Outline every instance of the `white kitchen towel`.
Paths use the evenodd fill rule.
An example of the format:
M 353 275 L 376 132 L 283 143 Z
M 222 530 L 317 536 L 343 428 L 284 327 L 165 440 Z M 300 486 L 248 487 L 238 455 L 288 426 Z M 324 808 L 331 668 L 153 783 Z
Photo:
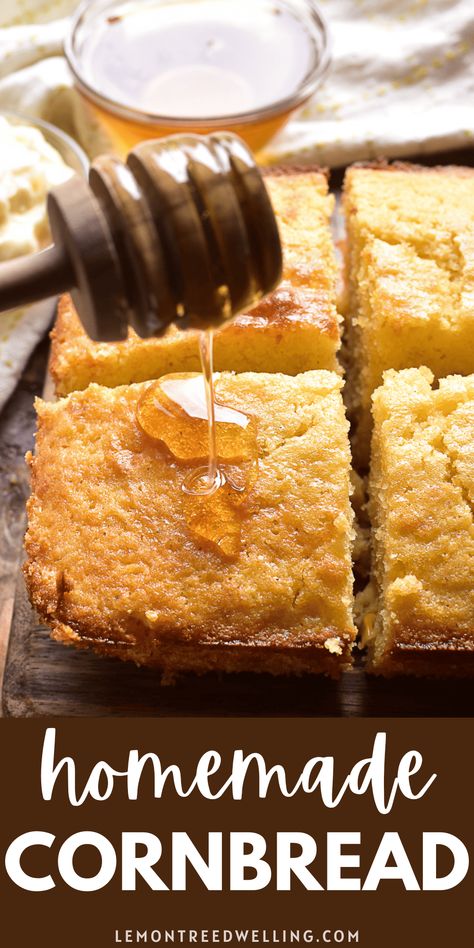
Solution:
M 464 146 L 474 143 L 474 0 L 320 0 L 320 6 L 328 21 L 332 37 L 332 64 L 328 75 L 310 103 L 274 141 L 265 158 L 279 162 L 315 162 L 335 166 L 380 155 L 401 156 Z M 1 0 L 0 21 L 0 108 L 46 119 L 74 135 L 91 157 L 104 149 L 104 135 L 92 122 L 74 88 L 61 52 L 69 15 L 78 4 L 73 0 Z M 0 315 L 0 408 L 8 397 L 35 343 L 46 327 L 30 314 L 8 320 Z
M 335 166 L 382 155 L 400 157 L 474 145 L 474 0 L 320 0 L 320 5 L 329 22 L 333 39 L 332 65 L 326 79 L 299 117 L 290 124 L 273 146 L 273 157 L 278 160 L 289 158 Z

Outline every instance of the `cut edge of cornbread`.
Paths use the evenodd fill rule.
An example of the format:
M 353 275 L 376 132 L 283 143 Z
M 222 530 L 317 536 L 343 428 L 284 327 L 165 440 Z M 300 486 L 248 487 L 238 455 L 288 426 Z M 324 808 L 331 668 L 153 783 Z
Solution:
M 284 250 L 284 273 L 281 285 L 249 313 L 241 315 L 214 333 L 214 363 L 217 371 L 235 371 L 282 372 L 293 376 L 316 368 L 340 372 L 337 354 L 340 347 L 341 319 L 337 311 L 337 266 L 330 228 L 330 220 L 334 199 L 328 191 L 327 174 L 317 166 L 267 169 L 265 176 L 280 225 Z M 51 334 L 52 342 L 50 369 L 59 396 L 85 388 L 91 382 L 113 387 L 117 385 L 150 380 L 172 372 L 198 371 L 200 366 L 198 335 L 196 331 L 180 331 L 172 325 L 161 339 L 140 339 L 131 330 L 127 341 L 112 344 L 92 342 L 83 330 L 70 298 L 66 295 L 60 302 L 56 324 Z M 310 200 L 304 200 L 307 188 Z
M 434 374 L 426 367 L 399 371 L 389 370 L 384 373 L 384 383 L 373 394 L 373 426 L 369 508 L 372 524 L 373 550 L 372 579 L 355 603 L 362 629 L 362 645 L 368 646 L 368 672 L 389 677 L 406 674 L 433 677 L 473 677 L 474 668 L 474 453 L 470 431 L 474 431 L 474 377 L 449 376 L 433 388 Z
M 27 559 L 24 570 L 30 597 L 41 618 L 51 627 L 54 640 L 160 669 L 167 681 L 186 671 L 267 672 L 274 675 L 320 673 L 337 678 L 350 663 L 355 634 L 352 616 L 352 575 L 350 549 L 353 535 L 349 479 L 350 460 L 347 429 L 340 390 L 343 382 L 334 372 L 316 371 L 298 377 L 221 374 L 226 394 L 244 392 L 266 393 L 269 430 L 283 467 L 287 440 L 293 443 L 314 474 L 321 461 L 313 460 L 314 451 L 304 447 L 305 441 L 321 437 L 316 419 L 331 415 L 333 442 L 321 450 L 344 463 L 338 487 L 329 479 L 324 503 L 329 505 L 320 524 L 323 558 L 319 564 L 317 555 L 301 559 L 303 576 L 297 585 L 292 606 L 294 627 L 282 627 L 270 599 L 266 624 L 249 635 L 247 626 L 239 627 L 239 613 L 222 614 L 222 622 L 189 626 L 178 616 L 179 621 L 160 618 L 155 599 L 145 604 L 142 617 L 119 610 L 109 624 L 91 589 L 92 612 L 85 611 L 79 588 L 85 571 L 81 569 L 81 536 L 94 550 L 95 573 L 102 554 L 97 551 L 99 525 L 108 523 L 106 501 L 100 519 L 94 512 L 104 489 L 108 505 L 116 492 L 149 491 L 144 476 L 156 459 L 156 444 L 137 430 L 133 407 L 146 384 L 110 389 L 92 383 L 86 390 L 74 393 L 55 403 L 37 401 L 38 425 L 36 457 L 28 456 L 32 477 L 32 494 L 28 503 L 29 526 L 26 538 Z M 217 553 L 197 547 L 189 538 L 184 540 L 184 573 L 202 568 L 205 583 L 215 590 L 223 583 L 231 598 L 240 595 L 237 581 L 225 586 L 228 572 L 239 567 L 224 563 Z M 329 596 L 339 601 L 335 615 L 345 615 L 344 621 L 320 627 L 313 611 L 325 581 Z M 131 566 L 140 558 L 133 553 L 138 538 L 127 532 L 131 524 L 126 507 L 117 512 L 125 518 L 125 539 L 112 538 L 119 552 L 125 546 Z M 272 417 L 284 397 L 290 400 L 291 431 L 280 443 L 279 422 Z M 129 480 L 116 470 L 116 459 L 108 460 L 107 445 L 114 440 L 121 445 L 119 452 L 132 467 Z M 271 549 L 275 542 L 270 534 L 254 552 L 254 560 L 266 555 L 269 577 L 275 563 Z M 269 514 L 265 476 L 261 473 L 262 504 L 255 500 L 257 514 L 265 525 Z M 325 536 L 335 503 L 340 501 L 334 545 Z M 293 611 L 300 596 L 309 596 L 310 617 Z M 162 521 L 147 553 L 159 542 L 164 544 Z M 314 591 L 307 589 L 313 567 L 318 578 Z M 60 509 L 61 531 L 50 527 Z M 290 569 L 293 560 L 284 554 L 281 569 Z M 267 442 L 264 438 L 262 467 L 267 464 Z M 67 555 L 62 550 L 61 530 L 67 538 Z M 146 573 L 146 549 L 140 565 L 143 577 Z M 179 557 L 182 537 L 173 539 Z M 117 561 L 108 550 L 109 569 Z M 252 602 L 248 602 L 249 622 L 253 622 Z M 165 557 L 160 568 L 165 576 L 168 561 Z M 256 586 L 257 598 L 268 594 Z M 50 467 L 53 461 L 58 466 L 57 477 Z M 251 572 L 242 566 L 246 583 Z M 88 524 L 81 522 L 81 509 Z M 242 564 L 249 552 L 244 549 Z
M 366 169 L 385 172 L 388 171 L 416 173 L 446 173 L 449 175 L 455 174 L 461 176 L 472 176 L 474 173 L 474 168 L 469 166 L 445 164 L 446 165 L 430 165 L 408 162 L 401 160 L 391 160 L 381 157 L 374 160 L 358 161 L 351 164 L 348 170 Z
M 469 357 L 472 328 L 464 312 L 456 311 L 458 291 L 450 275 L 438 266 L 435 260 L 418 253 L 417 242 L 412 245 L 409 239 L 398 242 L 386 242 L 376 233 L 362 227 L 363 235 L 357 233 L 357 201 L 352 192 L 354 175 L 365 171 L 383 174 L 400 174 L 473 179 L 474 168 L 453 165 L 427 166 L 398 161 L 380 161 L 357 162 L 346 170 L 343 200 L 346 221 L 347 239 L 345 247 L 344 264 L 347 305 L 346 333 L 342 344 L 349 376 L 345 396 L 353 426 L 352 442 L 355 465 L 362 470 L 368 467 L 372 426 L 371 407 L 371 394 L 382 381 L 380 367 L 399 370 L 413 366 L 417 367 L 428 361 L 437 378 L 453 373 L 468 374 L 474 369 Z M 472 254 L 474 236 L 460 234 L 456 254 L 462 260 L 464 252 L 463 241 L 469 244 L 465 253 Z M 457 315 L 456 338 L 451 330 L 449 311 Z M 473 290 L 472 273 L 469 269 L 467 294 L 471 299 Z M 428 360 L 425 341 L 429 337 L 432 351 Z M 445 360 L 451 348 L 451 364 Z

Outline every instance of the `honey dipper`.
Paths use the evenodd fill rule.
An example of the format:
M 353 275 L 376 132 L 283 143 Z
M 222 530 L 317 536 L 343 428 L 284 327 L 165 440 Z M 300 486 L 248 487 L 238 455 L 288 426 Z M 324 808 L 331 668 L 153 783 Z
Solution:
M 124 340 L 131 325 L 141 338 L 162 334 L 172 322 L 183 328 L 212 328 L 252 305 L 276 286 L 281 276 L 281 245 L 271 203 L 255 161 L 244 143 L 234 135 L 221 133 L 208 136 L 186 135 L 142 143 L 132 150 L 125 163 L 113 156 L 101 156 L 92 163 L 88 183 L 76 175 L 49 192 L 48 213 L 54 244 L 42 252 L 0 264 L 0 311 L 25 305 L 69 290 L 87 334 L 96 341 Z

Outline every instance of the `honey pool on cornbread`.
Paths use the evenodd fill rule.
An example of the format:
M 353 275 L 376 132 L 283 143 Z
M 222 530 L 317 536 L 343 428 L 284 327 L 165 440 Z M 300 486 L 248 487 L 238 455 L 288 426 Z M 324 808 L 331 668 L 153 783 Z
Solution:
M 375 623 L 368 637 L 371 671 L 384 674 L 474 675 L 474 376 L 453 376 L 440 380 L 438 388 L 432 387 L 433 374 L 426 368 L 386 372 L 383 386 L 376 390 L 373 401 L 374 430 L 370 479 L 370 508 L 373 530 L 375 579 L 378 596 Z
M 238 556 L 241 548 L 241 528 L 244 503 L 258 476 L 258 452 L 255 419 L 246 413 L 221 404 L 215 396 L 211 364 L 204 357 L 203 374 L 170 374 L 146 387 L 137 404 L 136 419 L 145 434 L 161 443 L 174 460 L 190 467 L 181 485 L 181 504 L 186 521 L 191 533 L 215 547 L 223 556 L 231 558 Z M 212 336 L 204 341 L 204 349 L 212 346 Z
M 186 467 L 141 430 L 136 419 L 137 403 L 147 389 L 146 383 L 110 389 L 94 385 L 54 404 L 38 403 L 39 426 L 35 459 L 31 458 L 33 492 L 30 500 L 25 573 L 31 599 L 57 640 L 159 668 L 169 677 L 181 671 L 267 671 L 275 674 L 321 672 L 336 677 L 350 664 L 353 640 L 351 548 L 352 516 L 349 498 L 350 453 L 339 375 L 325 371 L 314 371 L 291 377 L 278 374 L 221 374 L 216 377 L 216 398 L 225 406 L 255 418 L 258 450 L 258 475 L 242 506 L 240 552 L 232 559 L 223 557 L 213 544 L 199 539 L 189 531 L 182 503 Z

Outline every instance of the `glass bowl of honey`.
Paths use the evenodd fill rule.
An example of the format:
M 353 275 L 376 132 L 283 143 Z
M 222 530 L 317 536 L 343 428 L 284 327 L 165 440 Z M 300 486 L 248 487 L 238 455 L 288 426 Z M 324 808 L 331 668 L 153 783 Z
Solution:
M 77 88 L 106 131 L 116 152 L 122 156 L 142 140 L 189 132 L 204 134 L 223 129 L 240 135 L 255 152 L 262 148 L 313 94 L 327 70 L 330 59 L 327 25 L 316 4 L 309 0 L 95 0 L 81 4 L 73 20 L 64 48 Z

